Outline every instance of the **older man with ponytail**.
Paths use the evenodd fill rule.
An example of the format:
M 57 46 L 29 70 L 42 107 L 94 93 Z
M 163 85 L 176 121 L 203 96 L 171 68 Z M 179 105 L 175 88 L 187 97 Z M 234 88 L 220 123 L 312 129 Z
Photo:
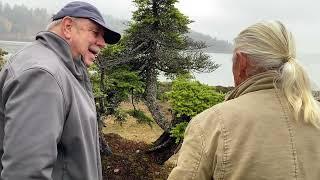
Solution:
M 225 102 L 217 105 L 196 116 L 189 124 L 186 131 L 184 142 L 181 148 L 177 166 L 170 174 L 169 179 L 213 179 L 217 180 L 228 179 L 236 180 L 283 179 L 300 179 L 313 180 L 320 179 L 320 110 L 319 105 L 312 95 L 308 76 L 296 56 L 295 44 L 292 35 L 280 21 L 258 22 L 242 31 L 235 39 L 235 46 L 233 58 L 233 74 L 236 87 L 227 97 Z

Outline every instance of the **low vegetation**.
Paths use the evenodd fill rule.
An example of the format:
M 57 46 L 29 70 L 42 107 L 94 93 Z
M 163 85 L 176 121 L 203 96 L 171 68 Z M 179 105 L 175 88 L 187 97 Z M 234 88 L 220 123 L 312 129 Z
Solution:
M 5 63 L 5 61 L 4 56 L 8 54 L 8 53 L 0 48 L 0 71 Z

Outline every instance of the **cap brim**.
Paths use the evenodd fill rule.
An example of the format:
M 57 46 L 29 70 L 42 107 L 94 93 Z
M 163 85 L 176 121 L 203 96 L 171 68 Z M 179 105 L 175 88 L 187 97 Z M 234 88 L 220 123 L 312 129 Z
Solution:
M 118 33 L 104 26 L 103 26 L 105 30 L 104 33 L 104 39 L 107 44 L 116 44 L 121 39 L 121 35 Z
M 105 25 L 103 22 L 98 21 L 94 19 L 91 19 L 94 21 L 104 28 L 104 39 L 107 44 L 115 44 L 121 39 L 121 35 Z

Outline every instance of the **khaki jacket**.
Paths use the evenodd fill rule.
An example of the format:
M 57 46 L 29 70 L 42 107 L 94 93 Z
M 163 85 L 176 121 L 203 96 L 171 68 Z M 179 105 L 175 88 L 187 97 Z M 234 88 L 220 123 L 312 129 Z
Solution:
M 280 180 L 320 180 L 320 131 L 314 127 L 302 122 L 302 120 L 297 121 L 293 120 L 293 115 L 285 98 L 278 90 L 274 89 L 273 83 L 275 74 L 271 72 L 256 75 L 243 83 L 231 93 L 226 102 L 217 105 L 205 111 L 194 118 L 189 124 L 186 130 L 184 142 L 181 148 L 177 165 L 170 174 L 168 179 L 183 179 L 246 180 L 257 180 L 261 179 Z

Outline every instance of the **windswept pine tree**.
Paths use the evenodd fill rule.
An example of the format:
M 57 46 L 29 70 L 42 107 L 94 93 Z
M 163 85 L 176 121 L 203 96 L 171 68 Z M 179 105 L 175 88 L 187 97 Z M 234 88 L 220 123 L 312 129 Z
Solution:
M 134 63 L 141 73 L 141 75 L 146 82 L 145 93 L 145 97 L 146 103 L 155 120 L 163 130 L 168 131 L 171 125 L 169 120 L 165 119 L 160 110 L 156 98 L 158 75 L 162 72 L 168 76 L 173 76 L 191 71 L 204 72 L 209 72 L 213 71 L 218 67 L 214 62 L 210 60 L 209 56 L 200 50 L 206 46 L 201 42 L 195 42 L 188 38 L 187 34 L 189 31 L 188 25 L 192 22 L 188 17 L 184 15 L 174 6 L 179 0 L 133 0 L 137 7 L 137 9 L 133 14 L 132 21 L 128 30 L 127 31 L 127 36 L 125 40 L 125 46 L 129 51 L 133 51 L 136 53 Z
M 166 119 L 158 104 L 157 95 L 157 86 L 159 74 L 163 74 L 168 77 L 175 77 L 178 75 L 193 72 L 212 72 L 219 66 L 213 62 L 208 55 L 201 50 L 206 47 L 203 42 L 195 42 L 188 37 L 189 30 L 188 25 L 193 22 L 186 16 L 181 13 L 175 6 L 178 0 L 133 0 L 137 8 L 133 15 L 132 19 L 120 43 L 114 46 L 110 46 L 105 51 L 103 57 L 99 59 L 99 68 L 111 72 L 124 65 L 131 71 L 138 72 L 141 81 L 143 81 L 144 92 L 142 98 L 151 113 L 154 121 L 165 131 L 154 144 L 156 146 L 148 152 L 153 153 L 158 157 L 158 163 L 164 163 L 173 153 L 178 146 L 175 142 L 175 138 L 170 136 L 170 130 L 177 124 L 183 121 L 189 121 L 191 117 L 182 116 L 176 117 L 174 111 L 172 119 Z

